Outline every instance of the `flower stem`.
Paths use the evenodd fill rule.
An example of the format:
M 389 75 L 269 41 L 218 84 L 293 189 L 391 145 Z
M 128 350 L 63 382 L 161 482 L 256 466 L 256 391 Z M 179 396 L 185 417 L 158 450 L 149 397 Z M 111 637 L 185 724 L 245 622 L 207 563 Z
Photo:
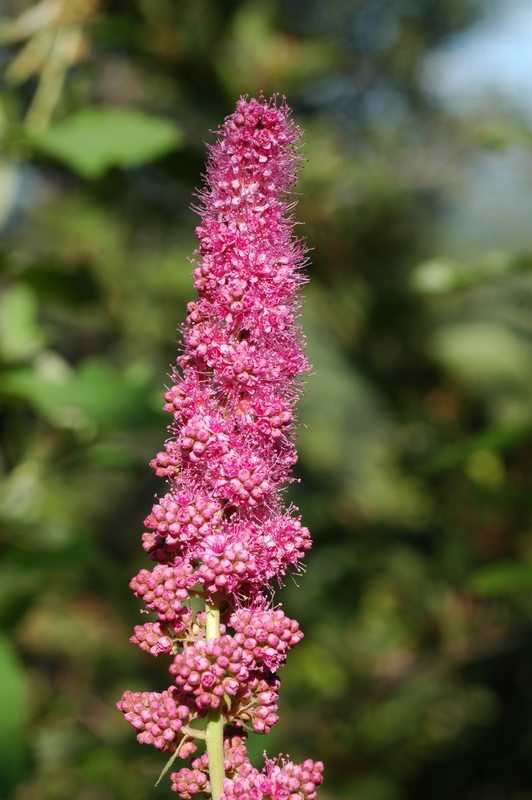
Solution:
M 225 775 L 224 766 L 223 735 L 224 719 L 219 709 L 210 709 L 206 729 L 206 741 L 209 769 L 209 776 L 212 796 L 212 800 L 218 800 L 223 790 L 223 783 Z M 206 637 L 207 641 L 220 635 L 220 602 L 213 598 L 213 602 L 206 601 Z

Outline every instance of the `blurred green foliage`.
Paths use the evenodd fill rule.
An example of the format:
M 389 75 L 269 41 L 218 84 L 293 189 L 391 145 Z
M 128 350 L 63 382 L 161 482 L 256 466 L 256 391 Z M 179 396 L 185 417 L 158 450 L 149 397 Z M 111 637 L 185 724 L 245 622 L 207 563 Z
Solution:
M 154 494 L 165 490 L 146 465 L 166 436 L 161 391 L 176 351 L 176 329 L 193 294 L 187 259 L 195 247 L 191 197 L 205 166 L 205 141 L 243 93 L 285 93 L 308 142 L 297 214 L 313 252 L 304 321 L 313 371 L 300 412 L 298 483 L 290 490 L 316 540 L 304 574 L 281 591 L 286 613 L 299 619 L 306 635 L 282 671 L 281 720 L 269 737 L 252 736 L 251 752 L 320 758 L 327 764 L 321 799 L 532 800 L 532 232 L 517 198 L 509 203 L 485 177 L 507 164 L 530 171 L 532 138 L 526 122 L 489 113 L 453 117 L 435 103 L 420 78 L 424 57 L 483 15 L 481 0 L 429 0 L 389 3 L 372 0 L 79 0 L 52 4 L 5 0 L 0 30 L 5 77 L 0 89 L 0 225 L 0 435 L 1 439 L 0 688 L 0 797 L 12 800 L 127 800 L 168 796 L 168 784 L 153 788 L 165 757 L 140 745 L 113 705 L 124 690 L 161 690 L 168 685 L 166 666 L 127 643 L 140 611 L 128 588 L 129 578 L 145 563 L 139 540 Z M 489 193 L 494 210 L 478 209 L 478 191 Z

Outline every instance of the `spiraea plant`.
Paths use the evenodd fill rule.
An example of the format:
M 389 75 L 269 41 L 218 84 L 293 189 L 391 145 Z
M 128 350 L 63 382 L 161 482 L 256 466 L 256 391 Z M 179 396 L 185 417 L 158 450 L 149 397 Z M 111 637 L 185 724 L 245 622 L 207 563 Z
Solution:
M 293 189 L 300 163 L 300 129 L 290 120 L 290 108 L 275 96 L 268 101 L 262 95 L 257 99 L 240 98 L 234 113 L 227 117 L 210 152 L 205 183 L 197 210 L 201 218 L 193 275 L 199 299 L 189 304 L 187 320 L 182 329 L 182 346 L 164 408 L 172 417 L 168 440 L 151 464 L 168 486 L 146 519 L 143 546 L 155 568 L 140 570 L 130 587 L 157 619 L 136 627 L 131 641 L 152 655 L 169 657 L 172 685 L 163 692 L 126 692 L 117 706 L 137 731 L 137 740 L 171 754 L 170 763 L 196 754 L 190 766 L 171 773 L 172 789 L 184 800 L 200 795 L 219 800 L 314 800 L 324 766 L 310 759 L 297 766 L 287 758 L 267 759 L 261 771 L 252 766 L 245 751 L 248 730 L 266 734 L 277 721 L 278 673 L 290 650 L 303 636 L 297 621 L 289 619 L 273 599 L 274 588 L 289 571 L 297 571 L 311 540 L 294 507 L 283 505 L 283 495 L 297 457 L 294 444 L 294 411 L 308 368 L 299 322 L 305 246 L 294 234 Z M 195 753 L 203 740 L 203 754 Z

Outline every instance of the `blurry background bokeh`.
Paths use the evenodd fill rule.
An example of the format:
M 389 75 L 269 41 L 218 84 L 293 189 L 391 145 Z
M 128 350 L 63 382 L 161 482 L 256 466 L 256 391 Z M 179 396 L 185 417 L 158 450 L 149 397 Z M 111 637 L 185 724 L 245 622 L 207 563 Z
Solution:
M 127 584 L 145 561 L 139 540 L 155 494 L 165 489 L 147 465 L 166 437 L 162 395 L 186 302 L 194 296 L 189 272 L 196 218 L 189 208 L 205 164 L 205 144 L 241 94 L 284 93 L 307 135 L 297 215 L 312 252 L 304 321 L 313 373 L 300 412 L 298 482 L 289 489 L 315 539 L 305 573 L 280 594 L 287 614 L 299 619 L 306 636 L 282 670 L 281 720 L 269 737 L 251 739 L 252 757 L 282 752 L 327 763 L 321 800 L 532 800 L 532 46 L 532 7 L 527 0 L 171 0 L 4 0 L 0 6 L 0 392 L 1 482 L 0 643 L 0 798 L 6 800 L 137 800 L 170 796 L 168 780 L 152 788 L 166 758 L 140 744 L 113 706 L 124 690 L 162 690 L 168 686 L 167 665 L 127 643 L 140 609 Z

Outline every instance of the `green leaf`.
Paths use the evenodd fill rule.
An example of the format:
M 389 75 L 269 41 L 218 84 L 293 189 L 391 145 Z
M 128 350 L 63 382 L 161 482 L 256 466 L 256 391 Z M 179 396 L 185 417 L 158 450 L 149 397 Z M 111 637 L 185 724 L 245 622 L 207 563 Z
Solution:
M 153 785 L 158 786 L 161 780 L 171 767 L 175 761 L 179 754 L 180 746 L 179 746 L 167 762 L 165 766 L 161 772 L 155 784 Z
M 22 284 L 17 284 L 4 290 L 0 298 L 0 356 L 9 362 L 29 359 L 39 351 L 43 344 L 43 336 L 37 323 L 37 302 L 33 291 L 28 287 Z
M 113 166 L 134 167 L 156 159 L 180 146 L 183 138 L 182 132 L 174 123 L 168 120 L 149 116 L 135 109 L 119 108 L 86 108 L 53 125 L 42 134 L 32 137 L 32 142 L 35 147 L 70 166 L 74 171 L 87 178 L 98 178 Z
M 434 356 L 445 368 L 478 391 L 491 387 L 508 386 L 527 386 L 529 382 L 529 369 L 532 351 L 527 340 L 519 335 L 509 326 L 493 321 L 455 322 L 445 325 L 435 332 L 432 345 Z
M 7 639 L 0 637 L 0 707 L 2 711 L 2 723 L 0 727 L 0 746 L 2 754 L 0 761 L 0 786 L 5 788 L 15 784 L 20 775 L 24 765 L 25 756 L 24 729 L 26 721 L 24 669 L 11 643 Z
M 126 425 L 141 425 L 151 418 L 151 411 L 147 411 L 149 386 L 144 380 L 140 382 L 126 371 L 120 372 L 113 370 L 104 359 L 89 359 L 79 365 L 75 371 L 66 367 L 62 373 L 60 364 L 51 359 L 41 359 L 36 369 L 22 370 L 6 376 L 3 388 L 7 393 L 25 397 L 42 414 L 54 424 L 61 427 L 81 430 L 94 427 L 103 428 Z M 39 385 L 39 391 L 35 392 L 35 385 Z
M 487 595 L 503 595 L 532 589 L 532 563 L 510 563 L 506 562 L 488 566 L 476 572 L 470 579 L 469 584 L 475 593 Z

